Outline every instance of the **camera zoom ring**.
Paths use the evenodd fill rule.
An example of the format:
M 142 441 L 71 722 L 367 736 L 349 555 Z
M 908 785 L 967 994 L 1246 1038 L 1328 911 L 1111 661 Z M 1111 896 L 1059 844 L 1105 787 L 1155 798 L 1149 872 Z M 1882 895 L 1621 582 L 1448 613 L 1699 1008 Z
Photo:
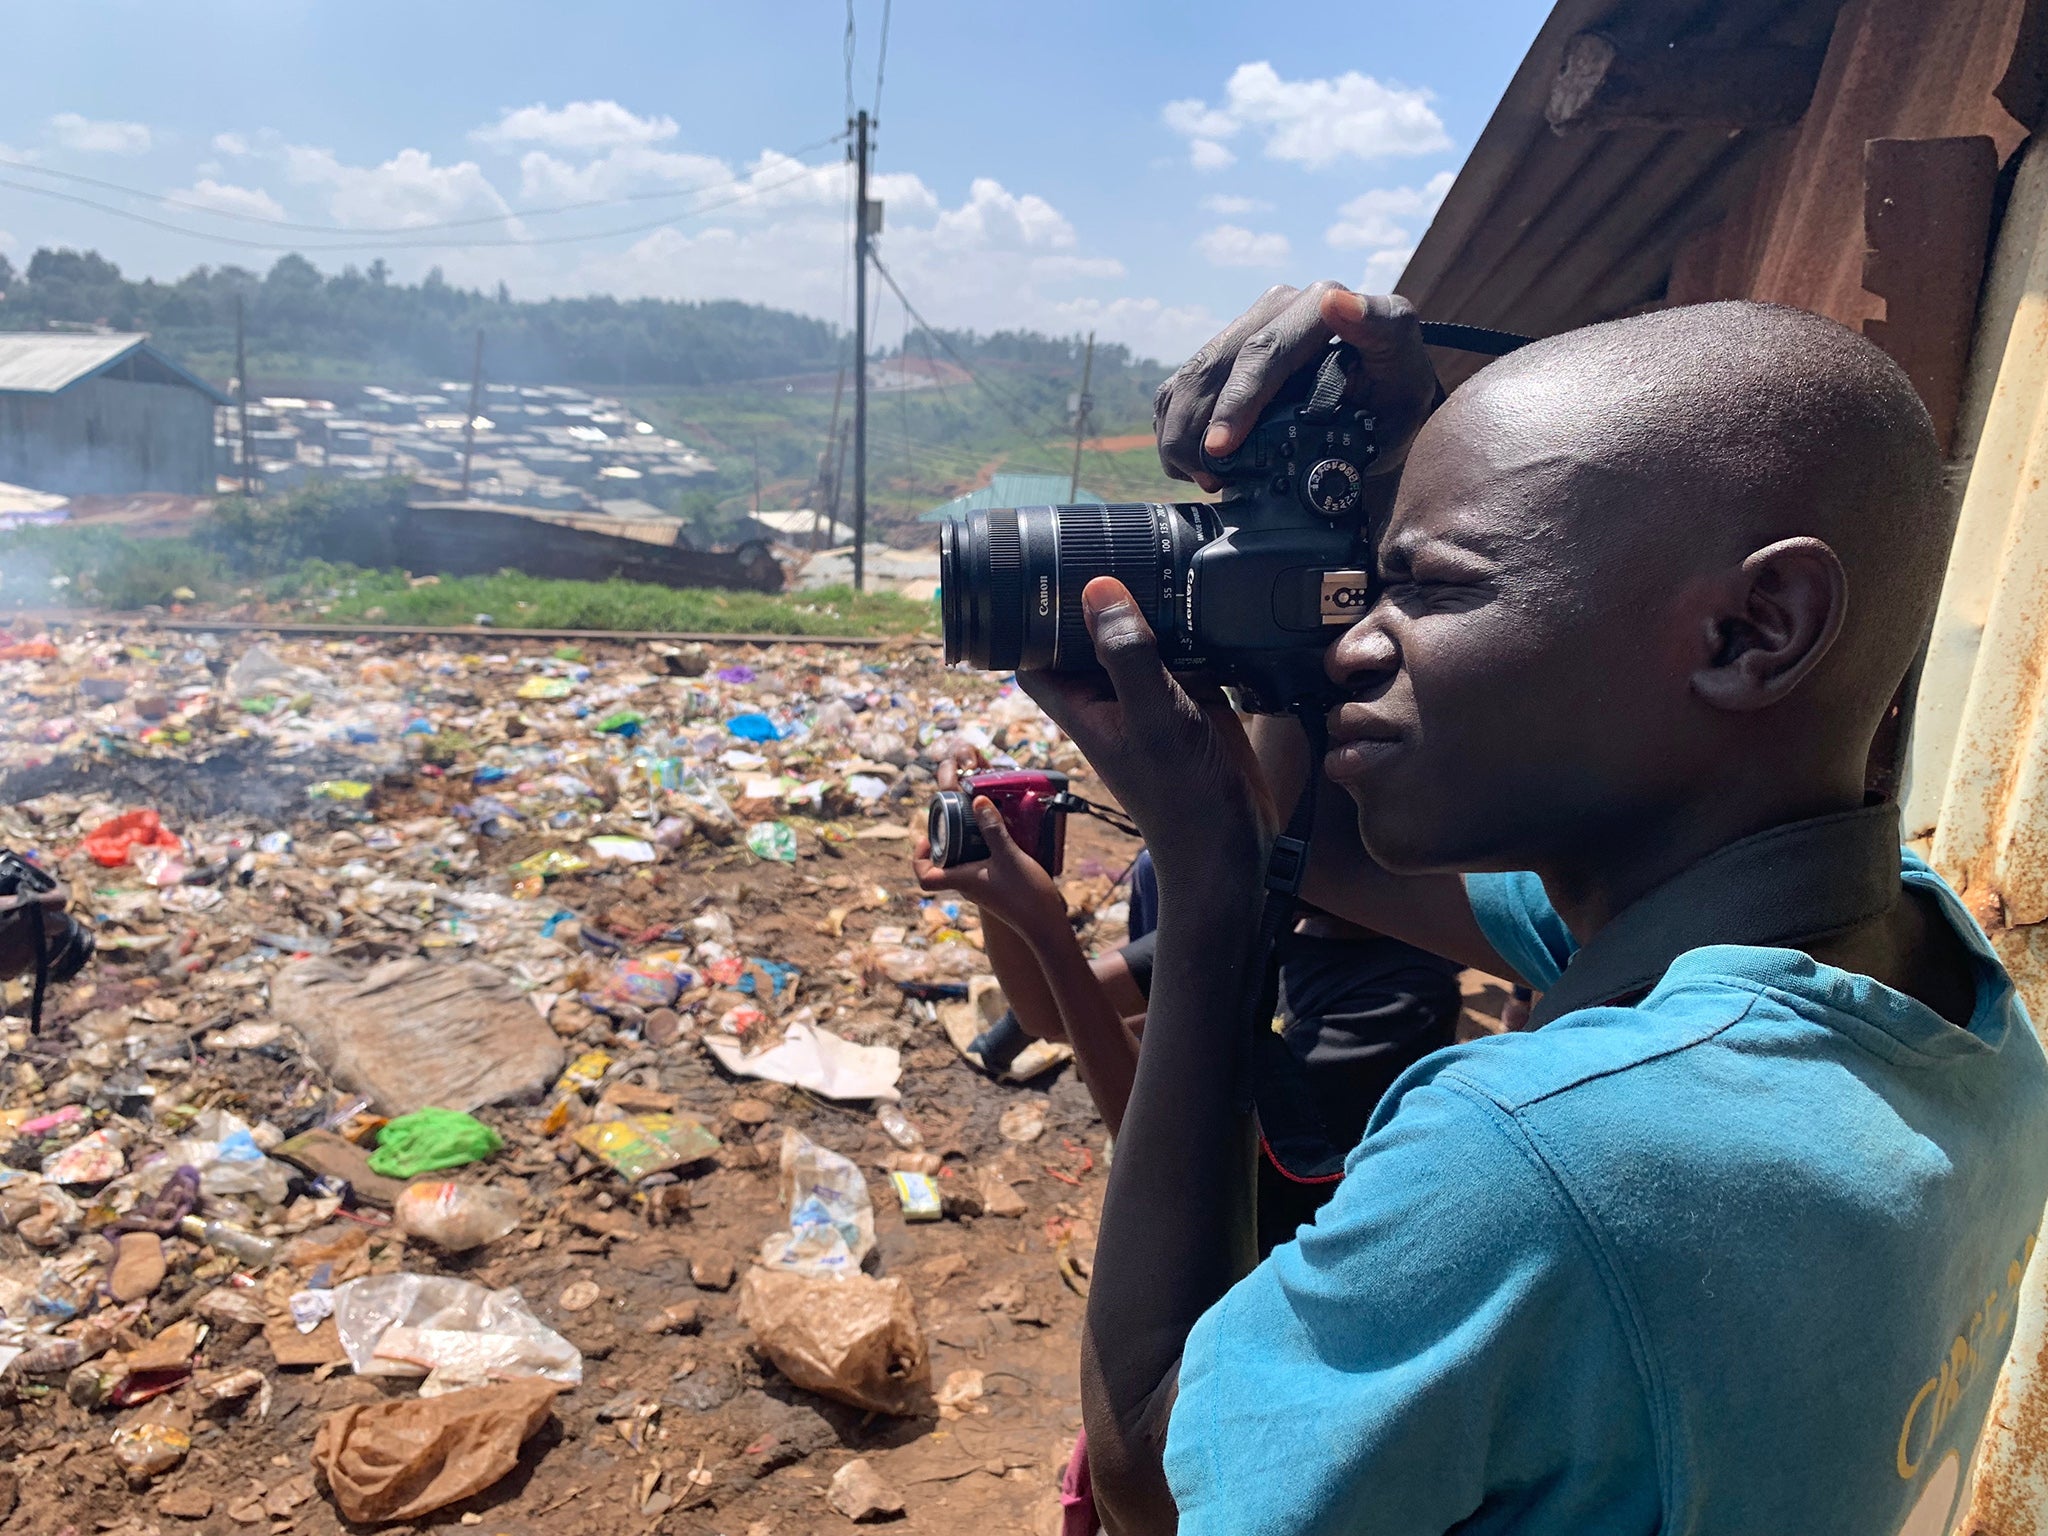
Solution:
M 1082 610 L 1081 593 L 1089 580 L 1102 575 L 1115 577 L 1129 589 L 1149 622 L 1158 627 L 1160 602 L 1160 563 L 1155 509 L 1149 504 L 1120 504 L 1104 506 L 1064 506 L 1058 509 L 1060 618 L 1057 651 L 1059 665 L 1092 661 L 1093 651 Z
M 1022 545 L 1016 509 L 992 509 L 987 516 L 987 549 L 989 590 L 986 600 L 988 612 L 1006 633 L 1022 623 L 1024 574 Z

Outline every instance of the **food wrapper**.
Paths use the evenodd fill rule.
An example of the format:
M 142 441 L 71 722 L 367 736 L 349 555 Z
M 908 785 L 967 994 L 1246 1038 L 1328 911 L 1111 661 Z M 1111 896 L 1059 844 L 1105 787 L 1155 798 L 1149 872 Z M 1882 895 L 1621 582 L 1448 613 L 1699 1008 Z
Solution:
M 556 1083 L 556 1093 L 561 1094 L 579 1093 L 600 1084 L 614 1059 L 604 1051 L 591 1051 L 571 1062 Z
M 710 1156 L 720 1145 L 717 1135 L 692 1116 L 656 1113 L 594 1122 L 578 1129 L 571 1135 L 576 1144 L 611 1165 L 629 1183 Z
M 913 1172 L 895 1172 L 890 1175 L 901 1205 L 903 1218 L 908 1222 L 938 1221 L 943 1214 L 940 1191 L 936 1181 L 927 1175 Z

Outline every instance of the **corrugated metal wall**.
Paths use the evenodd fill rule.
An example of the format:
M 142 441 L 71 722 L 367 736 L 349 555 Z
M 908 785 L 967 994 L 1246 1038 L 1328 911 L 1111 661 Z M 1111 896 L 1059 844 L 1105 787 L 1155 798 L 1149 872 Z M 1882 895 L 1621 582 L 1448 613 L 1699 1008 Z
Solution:
M 120 493 L 147 491 L 210 494 L 214 489 L 214 405 L 203 393 L 189 387 L 95 377 L 53 394 L 0 393 L 0 480 L 67 494 Z
M 2009 965 L 2038 1027 L 2048 1019 L 2048 144 L 2034 143 L 2020 165 L 1985 292 L 1960 421 L 1959 456 L 1969 475 L 1915 715 L 1905 807 L 1908 834 L 1931 842 L 1931 861 L 1968 903 Z M 2015 1343 L 1979 1460 L 1973 1497 L 1958 1530 L 1968 1536 L 2041 1536 L 2048 1531 L 2048 1265 L 2037 1261 L 2027 1281 Z

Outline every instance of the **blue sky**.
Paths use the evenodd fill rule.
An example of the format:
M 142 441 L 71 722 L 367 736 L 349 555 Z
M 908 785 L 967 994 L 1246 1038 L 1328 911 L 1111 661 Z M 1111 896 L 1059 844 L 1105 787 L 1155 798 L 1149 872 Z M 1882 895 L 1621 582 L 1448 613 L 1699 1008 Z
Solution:
M 279 244 L 303 249 L 325 269 L 382 258 L 408 279 L 436 264 L 461 284 L 507 283 L 520 297 L 594 292 L 740 298 L 845 318 L 846 169 L 830 143 L 845 121 L 844 0 L 708 5 L 352 0 L 351 4 L 67 0 L 60 6 L 7 5 L 8 62 L 1 66 L 0 179 L 119 206 L 176 230 L 0 185 L 0 250 L 19 265 L 37 245 L 95 246 L 133 275 L 173 276 L 202 261 L 268 267 Z M 1269 283 L 1329 276 L 1387 286 L 1548 11 L 1539 0 L 1355 0 L 1349 4 L 1002 4 L 893 0 L 875 163 L 886 210 L 881 253 L 920 311 L 938 325 L 1097 331 L 1161 358 L 1181 357 Z M 872 104 L 883 0 L 856 0 L 856 102 Z M 176 200 L 171 205 L 62 178 L 61 171 Z M 878 306 L 884 338 L 903 324 L 891 297 Z

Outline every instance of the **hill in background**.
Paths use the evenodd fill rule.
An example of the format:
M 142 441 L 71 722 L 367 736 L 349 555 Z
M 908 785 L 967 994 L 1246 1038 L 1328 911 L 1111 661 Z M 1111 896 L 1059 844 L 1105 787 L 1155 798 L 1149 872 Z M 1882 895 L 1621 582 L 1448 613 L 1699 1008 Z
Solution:
M 468 378 L 477 331 L 484 333 L 485 376 L 490 382 L 578 384 L 622 396 L 645 418 L 711 456 L 719 472 L 671 510 L 711 529 L 758 498 L 762 508 L 812 504 L 818 497 L 833 421 L 851 416 L 850 336 L 828 322 L 755 304 L 596 297 L 529 301 L 450 286 L 436 269 L 415 285 L 392 282 L 381 261 L 325 275 L 301 255 L 282 256 L 264 275 L 237 266 L 199 267 L 174 282 L 132 281 L 98 253 L 38 249 L 20 274 L 0 257 L 0 329 L 104 327 L 150 332 L 160 348 L 222 385 L 232 377 L 236 299 L 244 306 L 252 394 L 343 394 L 370 382 L 405 390 Z M 908 326 L 870 362 L 869 475 L 871 517 L 906 540 L 915 514 L 983 482 L 998 468 L 1068 474 L 1073 464 L 1071 401 L 1080 388 L 1083 341 L 1024 332 L 931 332 Z M 1150 396 L 1167 369 L 1105 342 L 1094 352 L 1090 448 L 1082 455 L 1081 485 L 1110 499 L 1165 499 L 1191 492 L 1162 477 L 1150 448 Z

